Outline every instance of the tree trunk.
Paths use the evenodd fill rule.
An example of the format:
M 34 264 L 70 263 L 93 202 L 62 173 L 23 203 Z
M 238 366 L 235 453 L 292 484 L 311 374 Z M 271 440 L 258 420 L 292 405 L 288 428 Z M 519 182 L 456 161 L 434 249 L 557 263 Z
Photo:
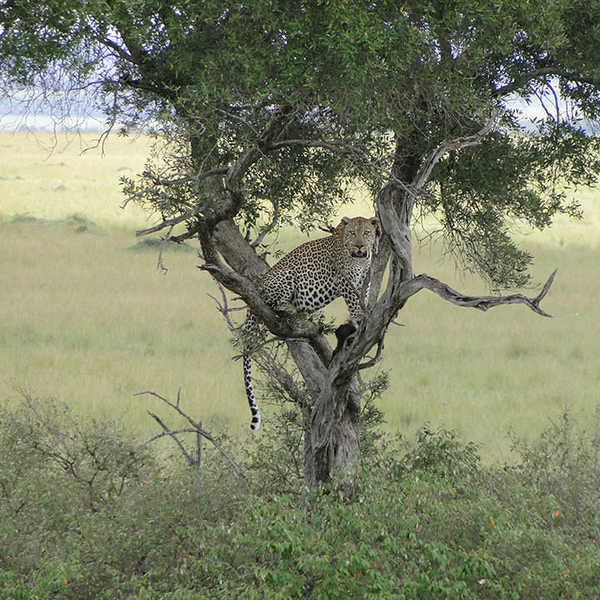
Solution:
M 357 377 L 351 378 L 352 383 L 348 385 L 348 377 L 340 381 L 338 368 L 333 364 L 327 370 L 313 349 L 305 342 L 289 341 L 288 345 L 295 362 L 306 383 L 311 402 L 302 408 L 305 435 L 304 444 L 304 466 L 305 484 L 309 489 L 339 478 L 346 494 L 350 496 L 354 493 L 353 483 L 355 467 L 360 457 L 360 418 L 361 396 Z
M 309 487 L 314 487 L 320 484 L 336 481 L 347 496 L 352 497 L 355 492 L 354 482 L 357 464 L 360 458 L 360 419 L 361 397 L 356 375 L 351 384 L 345 383 L 340 384 L 330 380 L 322 391 L 312 409 L 307 436 L 310 450 L 307 457 L 310 463 L 307 473 L 310 479 L 306 482 Z

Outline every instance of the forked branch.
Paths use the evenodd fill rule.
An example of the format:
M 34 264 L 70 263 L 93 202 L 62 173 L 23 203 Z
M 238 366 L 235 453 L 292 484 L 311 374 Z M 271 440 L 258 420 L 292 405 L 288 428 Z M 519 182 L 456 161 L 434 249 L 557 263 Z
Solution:
M 134 396 L 149 395 L 154 397 L 162 401 L 188 421 L 191 427 L 177 430 L 172 430 L 156 415 L 152 412 L 148 411 L 151 416 L 157 421 L 163 430 L 163 433 L 157 435 L 145 442 L 144 446 L 164 436 L 170 436 L 176 443 L 190 466 L 195 466 L 199 467 L 198 460 L 193 459 L 180 440 L 177 435 L 183 433 L 196 433 L 198 443 L 197 456 L 201 455 L 199 443 L 201 438 L 208 440 L 215 448 L 228 462 L 237 476 L 243 481 L 247 488 L 248 482 L 247 477 L 242 469 L 220 445 L 216 441 L 210 434 L 203 429 L 201 423 L 197 422 L 181 409 L 180 404 L 180 391 L 178 392 L 176 404 L 157 393 L 152 391 L 145 391 L 134 394 Z
M 540 303 L 548 292 L 554 280 L 557 270 L 555 270 L 549 277 L 539 294 L 535 297 L 531 298 L 519 293 L 502 296 L 472 296 L 463 294 L 453 289 L 446 284 L 426 274 L 419 275 L 401 285 L 401 289 L 406 288 L 403 296 L 408 297 L 423 289 L 428 289 L 442 298 L 459 306 L 475 308 L 484 311 L 500 305 L 522 303 L 538 314 L 547 317 L 552 317 L 540 307 Z

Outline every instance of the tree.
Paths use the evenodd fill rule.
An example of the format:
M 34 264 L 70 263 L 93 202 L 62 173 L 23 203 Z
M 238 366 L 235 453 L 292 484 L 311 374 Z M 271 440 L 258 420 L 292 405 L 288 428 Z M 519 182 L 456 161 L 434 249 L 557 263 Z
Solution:
M 357 374 L 379 361 L 388 327 L 412 295 L 425 288 L 454 303 L 483 310 L 510 302 L 521 302 L 545 316 L 539 304 L 552 282 L 552 275 L 536 299 L 521 295 L 468 297 L 425 274 L 414 276 L 411 257 L 411 226 L 420 215 L 435 215 L 448 246 L 465 266 L 482 274 L 497 289 L 526 285 L 531 257 L 511 240 L 509 224 L 515 220 L 546 228 L 557 213 L 579 214 L 559 184 L 591 185 L 600 171 L 597 138 L 585 134 L 582 119 L 597 119 L 600 109 L 600 2 L 560 0 L 481 3 L 477 1 L 407 0 L 304 2 L 299 0 L 199 1 L 52 0 L 36 4 L 9 0 L 0 6 L 0 58 L 4 89 L 37 88 L 57 82 L 71 90 L 88 89 L 108 117 L 107 129 L 145 126 L 157 136 L 156 155 L 137 178 L 123 181 L 127 201 L 137 201 L 161 216 L 158 223 L 141 234 L 165 230 L 172 241 L 198 238 L 206 270 L 223 286 L 241 297 L 277 339 L 283 340 L 297 369 L 267 354 L 268 374 L 300 409 L 305 433 L 305 479 L 309 487 L 330 479 L 337 467 L 349 473 L 360 455 L 360 385 Z M 265 304 L 252 281 L 267 268 L 264 242 L 285 223 L 307 230 L 330 218 L 337 206 L 349 199 L 346 182 L 360 182 L 371 192 L 384 233 L 372 274 L 367 314 L 358 331 L 334 356 L 320 324 L 298 315 L 280 315 Z M 546 115 L 527 124 L 523 115 L 525 104 L 537 101 Z M 558 107 L 568 102 L 569 118 Z M 172 233 L 182 223 L 186 230 Z

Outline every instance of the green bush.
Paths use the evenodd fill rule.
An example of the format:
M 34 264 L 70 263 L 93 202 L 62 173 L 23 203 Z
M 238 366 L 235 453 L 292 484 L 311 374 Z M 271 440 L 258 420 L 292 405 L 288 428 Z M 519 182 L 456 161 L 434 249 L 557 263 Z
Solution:
M 579 433 L 565 418 L 535 442 L 514 444 L 523 451 L 518 467 L 481 466 L 474 445 L 462 442 L 453 432 L 425 427 L 414 442 L 380 440 L 377 454 L 368 455 L 358 476 L 359 499 L 349 504 L 334 489 L 313 491 L 300 502 L 297 494 L 271 490 L 274 470 L 254 468 L 250 491 L 243 488 L 216 454 L 206 448 L 201 471 L 174 460 L 154 460 L 138 452 L 136 444 L 119 427 L 90 422 L 81 424 L 62 408 L 28 398 L 30 410 L 0 411 L 0 597 L 7 599 L 204 599 L 223 598 L 401 599 L 596 598 L 600 568 L 599 536 L 593 513 L 598 501 L 595 479 L 595 437 Z M 91 486 L 97 485 L 91 502 L 86 482 L 95 465 L 93 455 L 102 466 Z M 76 465 L 76 477 L 64 463 L 65 455 Z M 579 486 L 576 501 L 568 488 L 572 483 Z M 132 451 L 139 460 L 128 461 Z M 572 457 L 561 463 L 557 457 Z
M 517 469 L 523 479 L 528 480 L 534 485 L 540 498 L 551 499 L 551 511 L 540 507 L 540 511 L 545 515 L 546 526 L 553 527 L 559 522 L 564 526 L 570 526 L 583 533 L 586 538 L 591 534 L 598 538 L 600 530 L 600 409 L 598 409 L 590 430 L 578 428 L 568 410 L 564 411 L 558 422 L 551 421 L 550 425 L 534 442 L 513 437 L 513 449 L 520 455 L 521 461 Z

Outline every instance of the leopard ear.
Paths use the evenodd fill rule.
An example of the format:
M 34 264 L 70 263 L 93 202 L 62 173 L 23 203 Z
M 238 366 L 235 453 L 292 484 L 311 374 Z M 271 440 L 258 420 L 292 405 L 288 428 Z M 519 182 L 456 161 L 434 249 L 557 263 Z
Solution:
M 345 225 L 349 223 L 351 219 L 349 217 L 345 216 L 343 218 L 342 216 L 341 223 L 343 223 Z

